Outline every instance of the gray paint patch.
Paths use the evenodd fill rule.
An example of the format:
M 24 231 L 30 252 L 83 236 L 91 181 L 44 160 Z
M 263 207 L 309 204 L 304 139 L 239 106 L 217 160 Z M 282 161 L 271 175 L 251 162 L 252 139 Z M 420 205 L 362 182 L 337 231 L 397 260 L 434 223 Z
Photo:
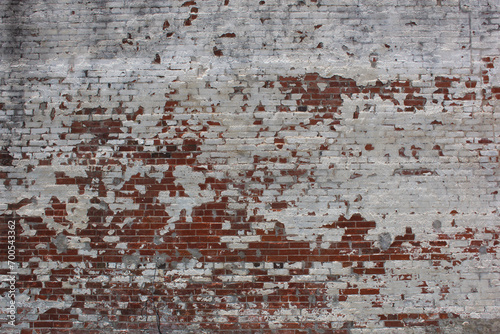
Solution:
M 199 250 L 193 249 L 187 249 L 191 254 L 194 258 L 198 259 L 202 257 L 203 256 L 201 252 Z
M 158 252 L 155 256 L 155 262 L 158 268 L 165 267 L 166 262 L 171 259 L 168 255 L 164 254 L 158 254 Z
M 138 253 L 135 253 L 131 255 L 124 255 L 122 259 L 123 263 L 127 265 L 127 266 L 138 265 L 140 262 L 140 257 Z
M 66 236 L 62 234 L 59 234 L 57 237 L 52 239 L 52 243 L 57 247 L 57 252 L 60 253 L 64 253 L 67 251 L 68 245 L 68 241 Z
M 385 251 L 386 250 L 389 248 L 392 243 L 392 237 L 390 233 L 386 232 L 379 234 L 379 239 L 380 249 Z
M 433 227 L 436 229 L 440 229 L 442 226 L 442 225 L 441 221 L 437 220 L 436 219 L 433 223 Z

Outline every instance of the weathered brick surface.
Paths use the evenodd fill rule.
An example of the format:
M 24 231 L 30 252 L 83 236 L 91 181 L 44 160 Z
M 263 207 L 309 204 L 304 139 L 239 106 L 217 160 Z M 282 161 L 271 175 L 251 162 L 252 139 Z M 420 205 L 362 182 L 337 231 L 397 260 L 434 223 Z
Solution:
M 0 241 L 2 257 L 7 257 L 7 221 L 14 219 L 17 225 L 17 327 L 1 322 L 1 331 L 7 333 L 460 333 L 498 333 L 500 313 L 499 225 L 500 4 L 493 0 L 382 1 L 354 0 L 257 1 L 235 0 L 171 1 L 29 1 L 1 1 L 0 122 L 0 188 L 2 220 Z M 7 283 L 0 283 L 1 313 L 5 314 Z M 9 271 L 2 261 L 2 278 Z

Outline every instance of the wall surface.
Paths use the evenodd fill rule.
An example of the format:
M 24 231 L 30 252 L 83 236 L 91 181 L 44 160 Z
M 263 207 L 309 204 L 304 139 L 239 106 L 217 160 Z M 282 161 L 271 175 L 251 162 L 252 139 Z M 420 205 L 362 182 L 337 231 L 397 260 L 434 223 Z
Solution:
M 91 0 L 1 1 L 0 6 L 0 193 L 1 233 L 0 332 L 5 333 L 364 333 L 500 333 L 500 197 L 499 192 L 500 106 L 500 3 L 496 0 L 210 0 L 186 1 Z M 9 323 L 11 309 L 15 308 L 16 320 Z

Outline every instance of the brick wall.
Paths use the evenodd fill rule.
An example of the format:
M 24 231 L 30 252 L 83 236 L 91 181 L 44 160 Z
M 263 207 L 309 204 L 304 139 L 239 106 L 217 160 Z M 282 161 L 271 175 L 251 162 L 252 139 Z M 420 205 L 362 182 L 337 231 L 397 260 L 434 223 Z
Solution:
M 0 188 L 2 279 L 0 286 L 2 322 L 8 314 L 8 220 L 16 223 L 16 326 L 0 323 L 2 333 L 497 333 L 500 329 L 499 192 L 500 6 L 496 0 L 325 0 L 285 1 L 281 0 L 125 1 L 30 0 L 1 2 L 0 119 Z

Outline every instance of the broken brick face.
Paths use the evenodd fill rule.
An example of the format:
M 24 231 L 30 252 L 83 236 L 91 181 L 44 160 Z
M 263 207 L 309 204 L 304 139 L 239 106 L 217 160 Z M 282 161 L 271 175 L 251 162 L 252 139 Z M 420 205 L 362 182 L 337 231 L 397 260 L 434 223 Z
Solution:
M 0 323 L 1 333 L 431 333 L 496 333 L 500 327 L 499 258 L 500 212 L 499 189 L 500 7 L 490 1 L 437 1 L 424 4 L 400 1 L 396 4 L 318 1 L 310 0 L 297 2 L 224 0 L 139 2 L 57 0 L 51 4 L 40 1 L 5 2 L 1 4 L 0 121 L 0 254 L 7 259 L 9 222 L 15 222 L 16 324 Z M 9 268 L 0 268 L 0 313 L 8 315 Z

